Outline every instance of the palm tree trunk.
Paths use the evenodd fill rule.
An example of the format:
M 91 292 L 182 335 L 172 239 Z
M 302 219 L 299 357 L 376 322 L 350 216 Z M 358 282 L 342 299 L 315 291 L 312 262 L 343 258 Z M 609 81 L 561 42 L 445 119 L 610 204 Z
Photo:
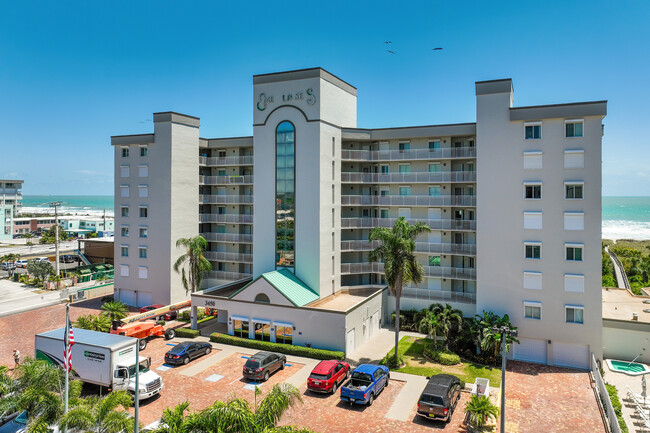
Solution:
M 396 306 L 395 330 L 395 362 L 397 365 L 398 359 L 398 348 L 399 340 L 400 318 L 400 311 L 401 289 L 401 281 L 398 281 L 395 288 Z

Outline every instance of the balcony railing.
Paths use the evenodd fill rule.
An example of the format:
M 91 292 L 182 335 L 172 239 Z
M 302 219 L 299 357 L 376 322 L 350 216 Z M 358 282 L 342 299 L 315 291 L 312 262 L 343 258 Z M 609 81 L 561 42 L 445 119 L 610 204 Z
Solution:
M 347 161 L 366 161 L 370 162 L 379 161 L 419 160 L 444 159 L 467 158 L 476 158 L 476 147 L 458 147 L 456 148 L 426 149 L 417 149 L 400 151 L 400 150 L 375 151 L 363 150 L 342 150 L 342 160 Z
M 253 195 L 199 195 L 199 203 L 204 204 L 253 204 Z
M 253 220 L 253 215 L 229 214 L 200 214 L 200 223 L 222 223 L 245 224 L 252 224 Z
M 208 260 L 228 262 L 243 263 L 253 263 L 253 258 L 252 254 L 229 252 L 225 252 L 207 251 L 203 254 Z
M 451 230 L 476 231 L 476 220 L 446 219 L 427 219 L 407 218 L 410 224 L 414 224 L 420 222 L 427 225 L 434 230 Z M 392 228 L 397 218 L 341 218 L 341 228 L 345 229 L 349 229 L 383 227 Z
M 341 173 L 341 181 L 345 183 L 433 183 L 456 182 L 476 182 L 476 171 L 448 171 L 446 172 L 420 172 L 398 173 L 359 173 L 345 172 Z
M 199 176 L 199 185 L 236 185 L 253 184 L 253 175 L 239 175 L 237 176 Z
M 442 195 L 438 196 L 420 195 L 349 195 L 341 195 L 341 205 L 384 206 L 476 206 L 476 196 L 472 195 Z
M 211 271 L 206 274 L 206 278 L 213 279 L 218 279 L 222 280 L 235 281 L 248 278 L 251 278 L 252 274 L 232 272 L 220 271 Z
M 253 234 L 224 233 L 208 232 L 206 233 L 201 233 L 201 236 L 204 237 L 207 241 L 218 242 L 243 243 L 253 243 Z
M 476 270 L 472 268 L 444 267 L 440 266 L 424 266 L 424 274 L 425 276 L 467 280 L 476 280 Z M 343 263 L 341 266 L 341 275 L 354 274 L 364 274 L 371 273 L 384 274 L 384 263 Z
M 432 290 L 425 288 L 404 288 L 402 294 L 403 297 L 416 299 L 420 299 L 434 301 L 454 302 L 476 304 L 476 293 L 456 292 L 440 290 Z
M 253 156 L 232 156 L 220 158 L 218 157 L 207 157 L 199 156 L 199 166 L 224 166 L 247 165 L 253 165 Z
M 444 243 L 416 242 L 415 251 L 417 253 L 439 253 L 465 255 L 475 255 L 476 251 L 476 245 L 468 244 Z M 380 241 L 375 241 L 371 242 L 366 240 L 353 240 L 351 241 L 341 241 L 341 251 L 345 252 L 368 251 L 376 249 L 380 245 Z

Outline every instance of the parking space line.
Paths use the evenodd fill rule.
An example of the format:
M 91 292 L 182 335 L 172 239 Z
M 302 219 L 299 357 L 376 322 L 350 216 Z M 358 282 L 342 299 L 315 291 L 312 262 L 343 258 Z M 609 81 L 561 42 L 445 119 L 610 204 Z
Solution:
M 240 377 L 236 379 L 229 383 L 232 384 L 242 379 L 243 377 L 243 375 L 241 376 Z

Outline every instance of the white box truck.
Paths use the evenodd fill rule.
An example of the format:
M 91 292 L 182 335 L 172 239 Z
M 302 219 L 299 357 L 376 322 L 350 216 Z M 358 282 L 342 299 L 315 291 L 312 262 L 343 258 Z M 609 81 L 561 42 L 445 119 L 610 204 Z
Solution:
M 113 390 L 126 390 L 135 393 L 135 360 L 137 339 L 130 337 L 88 330 L 73 328 L 75 343 L 72 347 L 72 376 L 82 381 L 107 387 Z M 64 339 L 65 327 L 35 335 L 35 358 L 45 360 L 59 366 L 63 367 L 64 352 Z M 151 362 L 150 358 L 140 357 L 139 378 L 139 399 L 146 399 L 158 394 L 163 388 L 163 382 L 161 377 L 150 369 Z

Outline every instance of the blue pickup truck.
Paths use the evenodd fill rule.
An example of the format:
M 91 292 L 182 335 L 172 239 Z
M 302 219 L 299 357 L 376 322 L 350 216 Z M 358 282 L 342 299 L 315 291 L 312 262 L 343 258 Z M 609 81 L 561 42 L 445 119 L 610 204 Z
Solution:
M 379 365 L 361 364 L 352 372 L 351 377 L 341 388 L 341 400 L 351 403 L 372 405 L 376 396 L 389 384 L 390 373 L 387 367 Z

